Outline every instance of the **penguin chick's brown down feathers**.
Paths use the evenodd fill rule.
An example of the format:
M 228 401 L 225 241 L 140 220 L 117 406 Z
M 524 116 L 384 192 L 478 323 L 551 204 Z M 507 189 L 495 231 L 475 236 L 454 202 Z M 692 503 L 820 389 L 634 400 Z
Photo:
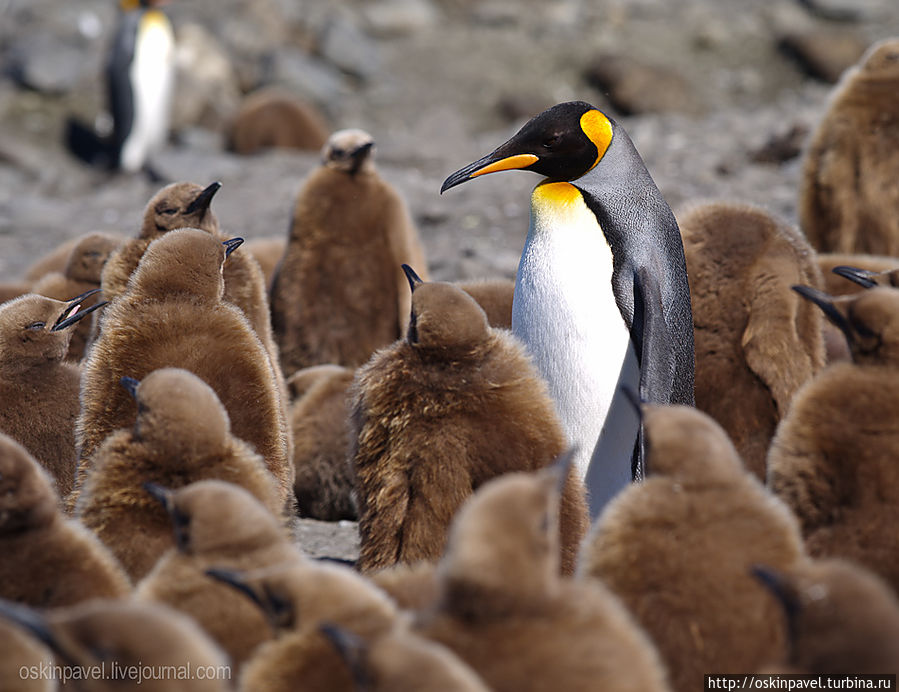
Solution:
M 100 335 L 83 367 L 82 411 L 78 421 L 77 435 L 80 448 L 80 484 L 93 454 L 107 435 L 118 429 L 132 427 L 137 413 L 132 398 L 119 382 L 123 376 L 140 380 L 154 370 L 173 366 L 193 372 L 212 387 L 227 411 L 233 435 L 249 443 L 262 458 L 279 483 L 282 502 L 287 503 L 293 492 L 293 470 L 289 455 L 289 431 L 277 384 L 276 367 L 241 310 L 223 301 L 222 262 L 227 263 L 226 245 L 208 233 L 194 229 L 182 229 L 165 234 L 149 246 L 125 293 L 108 306 Z M 229 255 L 237 244 L 237 238 L 227 245 Z
M 598 578 L 620 597 L 656 644 L 667 666 L 673 689 L 682 692 L 702 689 L 704 674 L 754 671 L 783 653 L 787 636 L 780 611 L 750 574 L 750 567 L 759 562 L 786 569 L 804 556 L 796 518 L 745 469 L 723 429 L 708 416 L 688 406 L 642 406 L 648 451 L 648 478 L 642 483 L 629 486 L 607 505 L 585 546 L 579 568 L 584 576 Z
M 512 304 L 515 284 L 514 280 L 506 279 L 485 279 L 460 282 L 456 284 L 474 298 L 486 313 L 490 325 L 496 328 L 511 329 L 512 313 Z
M 376 349 L 390 344 L 403 333 L 409 314 L 408 290 L 400 265 L 407 262 L 427 276 L 422 247 L 404 201 L 393 187 L 380 177 L 373 160 L 373 139 L 362 130 L 341 130 L 332 135 L 323 149 L 323 164 L 305 180 L 296 202 L 286 252 L 273 280 L 271 296 L 272 325 L 281 355 L 282 369 L 287 377 L 299 368 L 325 363 L 355 367 L 365 363 Z
M 323 116 L 311 104 L 306 103 L 287 91 L 277 88 L 262 88 L 246 96 L 229 127 L 228 138 L 229 148 L 236 153 L 245 155 L 257 153 L 266 148 L 287 148 L 317 151 L 327 142 L 329 129 Z
M 66 300 L 101 286 L 101 276 L 102 270 L 111 254 L 123 240 L 119 235 L 96 232 L 80 237 L 72 249 L 63 272 L 51 272 L 34 283 L 31 292 L 59 300 Z M 66 359 L 75 362 L 80 361 L 83 357 L 90 339 L 92 320 L 83 320 L 74 328 Z M 107 298 L 102 295 L 95 295 L 84 299 L 81 306 L 88 307 Z
M 452 516 L 472 492 L 492 477 L 511 471 L 537 469 L 550 463 L 565 447 L 565 438 L 547 389 L 520 342 L 508 331 L 489 328 L 485 314 L 472 297 L 451 283 L 423 283 L 409 270 L 413 287 L 411 320 L 407 337 L 378 352 L 356 375 L 352 397 L 350 458 L 355 470 L 361 544 L 358 566 L 364 571 L 440 558 Z M 566 573 L 573 572 L 578 547 L 588 525 L 584 486 L 574 473 L 567 483 L 561 505 L 562 565 Z
M 294 487 L 299 515 L 326 521 L 355 520 L 357 515 L 353 492 L 353 477 L 347 459 L 347 451 L 349 444 L 349 414 L 348 391 L 354 379 L 354 369 L 333 365 L 318 365 L 297 371 L 288 381 L 288 387 L 293 390 L 303 390 L 291 404 L 289 414 L 294 443 L 293 461 L 295 470 Z
M 59 500 L 46 473 L 24 448 L 7 436 L 0 434 L 0 555 L 0 597 L 40 608 L 56 608 L 95 598 L 126 596 L 130 590 L 130 584 L 120 566 L 96 537 L 77 522 L 64 517 L 59 506 Z
M 484 484 L 455 515 L 446 551 L 438 566 L 440 596 L 435 607 L 420 616 L 416 630 L 449 648 L 470 665 L 493 691 L 524 692 L 550 689 L 581 690 L 603 689 L 609 692 L 667 690 L 665 673 L 654 647 L 620 603 L 602 584 L 559 577 L 557 514 L 561 484 L 570 472 L 563 463 L 531 473 L 509 473 Z M 562 461 L 571 461 L 570 451 Z
M 899 38 L 888 38 L 872 45 L 856 66 L 846 71 L 833 91 L 824 117 L 813 134 L 804 161 L 799 197 L 800 226 L 814 248 L 822 252 L 863 253 L 878 255 L 899 255 L 899 182 L 895 173 L 899 160 L 899 105 L 895 96 L 899 83 Z
M 899 535 L 894 529 L 899 521 L 899 467 L 894 461 L 899 453 L 899 290 L 879 286 L 854 296 L 837 299 L 804 290 L 846 334 L 853 362 L 834 363 L 800 390 L 787 417 L 782 420 L 768 455 L 768 485 L 799 517 L 808 552 L 815 557 L 843 556 L 864 564 L 899 590 Z
M 91 459 L 91 466 L 76 505 L 77 516 L 113 550 L 133 579 L 140 578 L 149 571 L 161 554 L 173 544 L 168 518 L 159 506 L 145 491 L 144 484 L 150 482 L 174 488 L 202 479 L 218 479 L 238 484 L 251 493 L 273 514 L 279 514 L 284 506 L 283 495 L 263 459 L 245 442 L 230 435 L 228 415 L 212 388 L 191 372 L 175 368 L 164 368 L 151 373 L 140 382 L 125 380 L 135 399 L 136 419 L 132 428 L 115 431 L 104 440 Z M 134 535 L 141 535 L 143 540 L 135 541 Z
M 281 523 L 247 491 L 230 483 L 208 479 L 174 490 L 160 490 L 168 495 L 166 506 L 177 536 L 176 546 L 165 554 L 135 589 L 135 598 L 165 603 L 193 617 L 227 653 L 235 666 L 242 664 L 260 643 L 272 637 L 272 629 L 260 609 L 232 588 L 209 577 L 205 571 L 213 566 L 244 571 L 285 564 L 302 559 Z
M 161 604 L 150 604 L 129 600 L 109 600 L 100 599 L 68 608 L 42 613 L 6 602 L 0 602 L 0 617 L 13 622 L 34 637 L 45 643 L 56 655 L 57 663 L 68 666 L 71 681 L 76 680 L 80 692 L 107 692 L 111 690 L 137 690 L 149 692 L 229 692 L 233 671 L 226 656 L 191 619 Z
M 17 440 L 54 476 L 58 493 L 64 497 L 72 488 L 75 475 L 75 430 L 79 407 L 81 372 L 77 366 L 64 362 L 69 346 L 74 324 L 95 308 L 79 310 L 81 296 L 68 303 L 33 294 L 26 295 L 0 306 L 0 431 Z
M 679 220 L 689 276 L 695 332 L 695 385 L 696 407 L 712 416 L 727 432 L 748 469 L 764 482 L 766 453 L 778 421 L 785 414 L 797 389 L 825 365 L 821 312 L 790 289 L 796 283 L 820 286 L 822 281 L 812 248 L 796 229 L 755 206 L 727 203 L 711 203 L 694 207 Z
M 789 569 L 777 571 L 765 566 L 755 566 L 754 574 L 770 591 L 783 610 L 791 638 L 788 655 L 785 660 L 771 662 L 778 668 L 769 672 L 792 672 L 810 674 L 895 674 L 899 668 L 899 604 L 895 592 L 869 571 L 852 562 L 832 559 L 802 563 Z

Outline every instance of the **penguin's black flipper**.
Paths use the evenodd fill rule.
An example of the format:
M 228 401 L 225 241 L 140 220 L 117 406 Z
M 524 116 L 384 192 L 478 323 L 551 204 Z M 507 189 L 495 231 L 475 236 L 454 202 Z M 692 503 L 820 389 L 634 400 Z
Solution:
M 136 11 L 123 14 L 116 32 L 105 70 L 108 102 L 108 107 L 113 119 L 113 132 L 110 144 L 110 150 L 115 158 L 114 165 L 118 166 L 118 161 L 123 143 L 132 129 L 134 121 L 134 98 L 131 80 L 131 65 L 134 58 L 136 37 L 142 13 Z
M 71 116 L 66 120 L 65 137 L 65 143 L 68 150 L 78 159 L 91 166 L 108 166 L 110 162 L 110 143 L 95 132 L 92 128 Z
M 640 355 L 640 378 L 638 391 L 641 399 L 647 403 L 666 404 L 671 403 L 673 385 L 675 378 L 675 363 L 673 358 L 667 356 L 671 351 L 669 330 L 665 320 L 665 312 L 658 280 L 646 267 L 639 267 L 634 274 L 634 316 L 631 334 Z
M 628 398 L 624 388 L 634 392 L 639 391 L 641 378 L 640 364 L 634 343 L 631 339 L 623 361 L 617 385 L 602 430 L 594 448 L 585 478 L 591 519 L 595 519 L 611 498 L 634 480 L 635 470 L 642 470 L 641 418 Z

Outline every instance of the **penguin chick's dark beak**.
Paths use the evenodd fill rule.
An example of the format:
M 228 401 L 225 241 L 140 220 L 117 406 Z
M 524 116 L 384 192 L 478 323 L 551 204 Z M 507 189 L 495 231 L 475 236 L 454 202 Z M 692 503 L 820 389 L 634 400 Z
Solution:
M 773 595 L 780 605 L 786 616 L 790 641 L 794 643 L 796 636 L 796 622 L 801 610 L 801 604 L 795 589 L 790 586 L 784 576 L 774 569 L 764 565 L 755 565 L 750 568 L 750 574 L 756 579 Z
M 225 256 L 226 258 L 244 242 L 244 239 L 240 237 L 236 237 L 222 242 L 226 247 L 226 251 Z
M 97 288 L 91 289 L 67 301 L 70 305 L 83 302 L 84 299 L 102 291 L 102 288 Z M 93 252 L 95 253 L 87 253 L 95 256 L 99 253 Z
M 36 611 L 20 604 L 0 599 L 0 617 L 7 620 L 30 634 L 48 647 L 62 659 L 71 662 L 70 658 L 61 648 L 57 639 L 42 616 Z
M 278 631 L 292 627 L 294 622 L 294 612 L 293 607 L 286 599 L 282 598 L 267 587 L 264 583 L 258 587 L 251 586 L 244 574 L 238 571 L 216 568 L 206 569 L 207 575 L 224 583 L 244 594 L 260 608 L 266 616 L 273 631 Z
M 507 170 L 525 169 L 537 162 L 539 158 L 536 154 L 520 153 L 508 155 L 503 151 L 503 146 L 493 152 L 451 174 L 442 184 L 440 193 L 480 175 Z
M 322 623 L 319 627 L 319 631 L 334 647 L 341 658 L 345 661 L 351 672 L 357 689 L 362 690 L 370 689 L 371 682 L 366 671 L 365 661 L 367 646 L 364 640 L 354 633 L 331 623 Z
M 847 340 L 851 344 L 856 338 L 855 332 L 845 316 L 835 307 L 833 297 L 819 290 L 809 286 L 801 285 L 793 285 L 793 290 L 819 307 L 828 319 L 843 332 Z
M 137 393 L 137 389 L 140 383 L 140 381 L 134 378 L 128 376 L 124 376 L 120 378 L 120 383 L 132 397 L 136 402 L 138 398 Z
M 161 504 L 168 515 L 173 526 L 176 547 L 181 552 L 187 552 L 189 541 L 189 530 L 190 518 L 178 510 L 174 503 L 173 491 L 156 483 L 145 482 L 142 487 L 149 494 Z
M 81 305 L 76 303 L 75 305 L 66 309 L 51 329 L 51 331 L 60 331 L 76 323 L 93 312 L 107 305 L 109 301 L 103 301 L 70 315 L 72 310 L 76 310 Z
M 878 284 L 872 279 L 878 273 L 871 271 L 844 265 L 833 267 L 832 272 L 857 284 L 862 286 L 867 289 L 873 288 Z
M 198 194 L 196 198 L 191 202 L 185 210 L 185 213 L 190 214 L 199 212 L 200 217 L 204 215 L 211 204 L 213 198 L 218 191 L 222 186 L 222 182 L 216 181 L 208 186 Z
M 266 607 L 256 590 L 249 586 L 243 577 L 243 574 L 239 571 L 221 568 L 210 568 L 205 571 L 206 575 L 233 588 L 246 596 L 261 609 L 265 611 Z
M 409 283 L 411 292 L 415 291 L 417 287 L 424 283 L 424 282 L 410 266 L 406 264 L 402 264 L 401 267 Z

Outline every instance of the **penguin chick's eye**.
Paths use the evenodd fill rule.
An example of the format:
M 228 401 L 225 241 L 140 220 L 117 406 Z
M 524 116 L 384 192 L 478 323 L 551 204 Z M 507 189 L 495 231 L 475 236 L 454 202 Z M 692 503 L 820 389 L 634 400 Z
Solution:
M 345 150 L 341 148 L 336 147 L 332 149 L 332 154 L 336 157 L 341 157 L 345 156 L 346 152 Z
M 39 322 L 34 322 L 28 325 L 27 328 L 29 330 L 39 330 L 45 328 L 45 322 L 37 321 Z
M 156 211 L 158 214 L 167 215 L 173 215 L 179 211 L 175 208 L 157 208 Z

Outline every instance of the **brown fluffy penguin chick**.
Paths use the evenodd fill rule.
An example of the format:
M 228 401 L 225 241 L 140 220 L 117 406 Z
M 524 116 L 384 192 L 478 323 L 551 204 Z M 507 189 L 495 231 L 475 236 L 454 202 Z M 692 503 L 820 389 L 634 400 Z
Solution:
M 300 516 L 329 521 L 356 519 L 357 515 L 353 494 L 353 480 L 347 457 L 349 442 L 348 417 L 349 413 L 348 392 L 354 377 L 354 369 L 333 365 L 320 365 L 297 371 L 288 381 L 288 388 L 292 390 L 302 389 L 303 393 L 291 403 L 289 414 L 294 443 L 293 460 L 295 471 L 294 489 L 297 501 L 297 509 Z
M 861 566 L 848 561 L 832 559 L 804 563 L 785 570 L 773 570 L 764 566 L 755 567 L 754 574 L 772 593 L 781 606 L 791 634 L 789 653 L 785 660 L 773 662 L 778 668 L 776 672 L 831 674 L 882 674 L 899 672 L 899 602 L 895 593 L 883 581 Z
M 879 574 L 899 591 L 899 534 L 894 530 L 899 520 L 899 468 L 894 461 L 899 453 L 899 290 L 879 286 L 857 295 L 834 300 L 823 294 L 809 294 L 845 332 L 854 361 L 832 364 L 800 390 L 789 413 L 781 422 L 768 455 L 768 485 L 799 517 L 808 552 L 815 557 L 837 556 L 851 558 Z
M 389 630 L 397 624 L 398 610 L 389 597 L 352 570 L 342 566 L 306 560 L 283 568 L 271 568 L 243 574 L 225 570 L 210 570 L 210 574 L 241 590 L 261 607 L 271 622 L 279 631 L 276 639 L 262 644 L 242 668 L 239 689 L 248 692 L 259 690 L 274 692 L 327 690 L 331 692 L 351 692 L 355 689 L 351 675 L 338 654 L 319 628 L 324 622 L 337 625 L 361 636 L 372 636 Z
M 486 483 L 465 504 L 455 516 L 446 551 L 438 566 L 440 596 L 434 609 L 420 614 L 416 630 L 449 648 L 472 667 L 492 690 L 524 692 L 547 689 L 629 691 L 668 690 L 665 674 L 652 644 L 620 603 L 603 585 L 590 581 L 579 581 L 559 576 L 558 525 L 557 521 L 560 487 L 569 471 L 563 463 L 533 473 L 510 473 Z M 561 461 L 570 461 L 570 451 Z
M 255 258 L 263 273 L 266 287 L 270 289 L 274 275 L 286 248 L 286 240 L 282 237 L 278 238 L 265 237 L 247 240 L 243 249 L 251 254 Z
M 126 596 L 131 587 L 122 569 L 96 537 L 79 523 L 64 516 L 59 507 L 59 500 L 46 473 L 24 448 L 7 436 L 0 434 L 0 555 L 0 597 L 42 608 L 59 607 L 94 598 Z
M 440 594 L 436 563 L 423 561 L 412 564 L 398 563 L 392 566 L 368 574 L 367 577 L 378 587 L 391 596 L 400 608 L 405 610 L 422 611 L 431 608 L 437 601 Z
M 326 143 L 330 130 L 323 116 L 310 104 L 301 100 L 289 92 L 275 87 L 266 87 L 253 92 L 243 100 L 236 115 L 230 125 L 228 135 L 228 147 L 236 153 L 246 155 L 256 153 L 267 148 L 284 148 L 317 151 Z
M 824 280 L 821 289 L 831 296 L 851 295 L 862 291 L 866 288 L 855 281 L 847 280 L 846 277 L 834 272 L 834 268 L 847 266 L 860 269 L 878 275 L 888 275 L 894 270 L 899 270 L 899 257 L 882 256 L 846 253 L 819 253 L 816 258 Z M 888 280 L 884 285 L 893 285 Z
M 723 429 L 709 416 L 691 407 L 643 405 L 648 475 L 644 482 L 624 489 L 600 515 L 582 554 L 580 568 L 583 577 L 600 579 L 623 601 L 656 644 L 668 668 L 672 689 L 685 692 L 703 688 L 703 674 L 753 671 L 782 654 L 787 639 L 782 618 L 774 603 L 750 574 L 751 565 L 763 563 L 784 569 L 803 557 L 801 537 L 794 517 L 744 466 Z
M 228 414 L 233 435 L 249 443 L 261 455 L 279 483 L 284 504 L 292 503 L 293 469 L 289 454 L 289 430 L 278 384 L 278 374 L 263 345 L 240 310 L 223 300 L 222 262 L 226 263 L 226 245 L 207 233 L 193 228 L 168 232 L 149 246 L 125 293 L 107 306 L 101 332 L 83 365 L 82 408 L 77 430 L 80 449 L 78 485 L 90 463 L 90 458 L 109 433 L 133 425 L 136 413 L 132 399 L 119 382 L 123 376 L 141 379 L 154 370 L 166 367 L 179 367 L 193 372 L 213 388 Z M 227 254 L 235 248 L 239 239 L 228 241 Z
M 349 455 L 355 471 L 361 545 L 358 567 L 365 572 L 397 564 L 439 559 L 452 517 L 469 495 L 487 480 L 509 471 L 532 470 L 547 465 L 565 448 L 565 437 L 547 389 L 520 342 L 509 331 L 490 328 L 484 312 L 469 294 L 449 283 L 422 283 L 412 274 L 412 316 L 407 337 L 382 350 L 357 372 L 353 388 Z M 588 526 L 584 485 L 572 472 L 561 505 L 562 566 L 565 573 L 573 573 L 579 544 Z
M 400 264 L 407 263 L 426 271 L 421 245 L 406 206 L 397 191 L 378 174 L 373 161 L 373 139 L 362 130 L 342 130 L 334 133 L 322 150 L 323 164 L 306 179 L 296 201 L 285 254 L 271 286 L 272 326 L 280 352 L 283 372 L 288 375 L 301 368 L 326 362 L 355 367 L 365 363 L 376 349 L 390 344 L 402 334 L 409 316 L 408 290 Z
M 246 571 L 303 559 L 282 525 L 265 506 L 243 488 L 222 481 L 211 480 L 197 482 L 176 490 L 159 490 L 172 522 L 176 537 L 176 547 L 164 554 L 135 590 L 135 598 L 163 602 L 193 617 L 226 652 L 235 666 L 240 666 L 260 643 L 271 638 L 272 630 L 260 609 L 232 588 L 208 576 L 205 571 L 213 566 Z
M 822 252 L 863 253 L 878 255 L 899 255 L 899 183 L 895 175 L 899 145 L 899 103 L 895 97 L 899 84 L 899 38 L 889 38 L 873 44 L 856 66 L 846 71 L 832 93 L 827 110 L 812 137 L 805 156 L 799 195 L 799 223 L 813 247 Z
M 106 692 L 131 690 L 137 692 L 228 692 L 234 674 L 226 656 L 190 618 L 162 604 L 123 600 L 96 600 L 43 613 L 8 602 L 0 602 L 0 617 L 12 622 L 33 637 L 43 642 L 56 655 L 56 663 L 80 671 L 83 678 L 77 680 L 77 689 L 83 692 Z
M 689 275 L 695 332 L 695 385 L 696 407 L 712 416 L 727 432 L 748 469 L 764 482 L 766 453 L 777 424 L 798 388 L 826 364 L 820 312 L 790 289 L 796 283 L 820 286 L 822 281 L 813 250 L 797 229 L 761 209 L 749 205 L 719 202 L 694 207 L 679 220 Z
M 14 282 L 0 282 L 0 305 L 31 292 L 31 282 Z
M 401 690 L 405 692 L 488 692 L 486 685 L 471 668 L 446 648 L 415 634 L 406 627 L 398 626 L 386 633 L 373 637 L 361 637 L 334 625 L 326 624 L 320 629 L 332 643 L 350 670 L 356 685 L 355 689 L 361 692 L 391 692 Z
M 136 420 L 131 428 L 117 430 L 107 437 L 91 457 L 91 465 L 77 501 L 76 514 L 116 555 L 132 578 L 139 579 L 149 571 L 163 552 L 173 545 L 169 520 L 162 508 L 143 488 L 147 481 L 175 489 L 198 480 L 215 479 L 235 483 L 250 492 L 273 514 L 278 515 L 284 507 L 283 496 L 263 460 L 247 443 L 231 434 L 228 414 L 213 389 L 193 373 L 178 368 L 163 368 L 149 374 L 140 382 L 126 380 L 122 389 L 132 391 L 136 402 Z
M 79 399 L 81 370 L 75 365 L 64 362 L 72 334 L 72 324 L 87 315 L 87 311 L 76 312 L 80 304 L 77 300 L 67 303 L 34 294 L 27 294 L 0 307 L 0 430 L 22 444 L 55 478 L 58 493 L 63 497 L 72 489 L 75 475 L 75 428 L 80 406 Z
M 490 280 L 478 280 L 455 283 L 474 298 L 485 312 L 490 325 L 495 328 L 511 329 L 512 303 L 515 284 L 514 280 L 504 279 L 494 279 Z
M 50 272 L 34 283 L 30 292 L 60 300 L 66 300 L 96 288 L 100 288 L 102 269 L 111 254 L 123 240 L 119 235 L 96 232 L 80 237 L 72 249 L 63 272 Z M 85 353 L 92 329 L 92 320 L 84 320 L 74 328 L 66 359 L 76 362 L 80 361 Z M 82 306 L 88 308 L 106 297 L 98 294 L 84 299 Z
M 50 250 L 45 254 L 39 257 L 29 266 L 24 275 L 24 281 L 30 284 L 40 279 L 47 274 L 55 272 L 62 273 L 65 269 L 72 249 L 78 241 L 78 237 L 64 241 Z

